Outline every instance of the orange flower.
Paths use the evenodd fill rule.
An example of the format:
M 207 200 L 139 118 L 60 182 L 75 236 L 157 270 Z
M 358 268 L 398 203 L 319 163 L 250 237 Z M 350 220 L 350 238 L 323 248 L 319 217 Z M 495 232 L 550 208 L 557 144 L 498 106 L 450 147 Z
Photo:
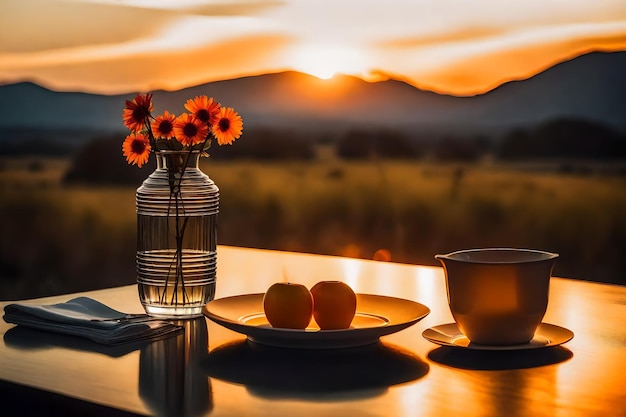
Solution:
M 215 102 L 213 99 L 206 96 L 197 96 L 196 98 L 187 100 L 184 106 L 190 113 L 205 124 L 212 125 L 216 122 L 220 107 L 219 103 Z
M 175 136 L 174 131 L 174 127 L 176 116 L 166 111 L 162 115 L 158 116 L 151 124 L 152 130 L 155 136 L 167 139 L 171 138 Z
M 231 108 L 227 108 L 221 107 L 216 123 L 212 127 L 212 132 L 216 138 L 219 145 L 230 144 L 241 135 L 243 128 L 242 118 Z
M 132 131 L 136 132 L 145 127 L 148 119 L 153 109 L 152 100 L 153 94 L 149 93 L 144 95 L 138 94 L 132 101 L 126 100 L 126 105 L 123 114 L 124 125 Z
M 203 142 L 206 138 L 208 134 L 208 129 L 207 125 L 195 117 L 187 113 L 184 113 L 175 120 L 174 127 L 174 132 L 177 139 L 183 145 L 191 146 Z
M 139 168 L 148 161 L 151 148 L 148 136 L 142 133 L 131 133 L 126 138 L 122 147 L 123 153 L 126 159 L 129 164 L 136 164 Z

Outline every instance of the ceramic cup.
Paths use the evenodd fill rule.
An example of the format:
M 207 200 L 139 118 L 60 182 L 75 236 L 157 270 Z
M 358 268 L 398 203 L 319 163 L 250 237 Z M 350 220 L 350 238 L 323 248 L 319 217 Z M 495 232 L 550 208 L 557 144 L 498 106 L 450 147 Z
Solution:
M 533 338 L 535 331 L 543 319 L 548 304 L 549 284 L 554 264 L 559 255 L 539 250 L 504 248 L 487 248 L 457 251 L 444 255 L 435 256 L 442 264 L 445 271 L 448 300 L 451 312 L 461 332 L 473 343 L 489 345 L 511 345 L 527 343 Z

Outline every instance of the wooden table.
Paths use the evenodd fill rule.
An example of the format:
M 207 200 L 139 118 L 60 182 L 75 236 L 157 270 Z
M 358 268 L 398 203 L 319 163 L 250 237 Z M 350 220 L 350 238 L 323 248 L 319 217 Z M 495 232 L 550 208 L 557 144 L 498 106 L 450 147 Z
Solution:
M 443 269 L 323 256 L 220 246 L 218 250 L 218 297 L 265 291 L 270 284 L 285 277 L 310 286 L 318 280 L 341 279 L 350 284 L 357 292 L 402 297 L 427 305 L 432 313 L 412 327 L 382 338 L 381 343 L 360 348 L 316 351 L 284 350 L 259 346 L 245 341 L 245 337 L 203 318 L 185 322 L 186 333 L 170 339 L 134 346 L 109 348 L 76 338 L 14 327 L 2 322 L 0 327 L 3 337 L 0 347 L 0 402 L 5 409 L 18 407 L 22 414 L 66 415 L 75 414 L 194 416 L 505 416 L 626 416 L 626 287 L 557 278 L 552 279 L 549 307 L 544 321 L 565 327 L 575 332 L 575 337 L 563 346 L 515 352 L 482 352 L 438 346 L 422 338 L 422 332 L 431 326 L 453 322 L 447 306 Z M 83 293 L 124 312 L 141 312 L 135 285 Z M 28 301 L 34 303 L 62 302 L 76 295 L 71 294 Z

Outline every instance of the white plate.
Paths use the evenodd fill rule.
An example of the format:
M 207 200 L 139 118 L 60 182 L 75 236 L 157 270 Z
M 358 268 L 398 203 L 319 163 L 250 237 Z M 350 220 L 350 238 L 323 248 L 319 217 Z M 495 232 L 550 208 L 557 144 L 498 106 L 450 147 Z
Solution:
M 449 346 L 477 350 L 522 350 L 549 347 L 559 345 L 571 340 L 574 336 L 574 332 L 562 327 L 545 323 L 540 324 L 533 338 L 530 342 L 524 344 L 496 346 L 497 345 L 483 345 L 470 342 L 468 338 L 460 331 L 455 323 L 451 323 L 433 327 L 425 330 L 422 334 L 424 338 L 433 343 L 444 346 Z
M 321 330 L 313 324 L 305 330 L 272 328 L 265 316 L 263 306 L 263 294 L 249 294 L 218 299 L 207 303 L 203 309 L 203 314 L 213 321 L 231 330 L 247 335 L 248 339 L 259 344 L 293 348 L 339 348 L 361 346 L 374 343 L 382 336 L 397 332 L 414 324 L 429 314 L 430 310 L 426 306 L 409 300 L 391 297 L 363 294 L 357 294 L 357 311 L 350 328 L 339 330 Z

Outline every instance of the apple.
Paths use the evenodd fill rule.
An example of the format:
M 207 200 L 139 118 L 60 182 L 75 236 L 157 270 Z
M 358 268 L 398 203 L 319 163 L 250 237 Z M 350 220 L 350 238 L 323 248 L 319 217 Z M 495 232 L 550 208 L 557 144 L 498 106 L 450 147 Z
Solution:
M 314 299 L 313 316 L 321 330 L 345 329 L 349 327 L 355 315 L 356 309 L 356 295 L 350 286 L 340 281 L 320 281 L 313 286 L 310 291 Z
M 304 329 L 308 326 L 312 318 L 313 306 L 313 299 L 311 294 L 307 287 L 301 284 L 285 282 L 280 282 L 272 285 L 268 288 L 263 298 L 263 307 L 267 319 L 272 326 L 277 328 Z

